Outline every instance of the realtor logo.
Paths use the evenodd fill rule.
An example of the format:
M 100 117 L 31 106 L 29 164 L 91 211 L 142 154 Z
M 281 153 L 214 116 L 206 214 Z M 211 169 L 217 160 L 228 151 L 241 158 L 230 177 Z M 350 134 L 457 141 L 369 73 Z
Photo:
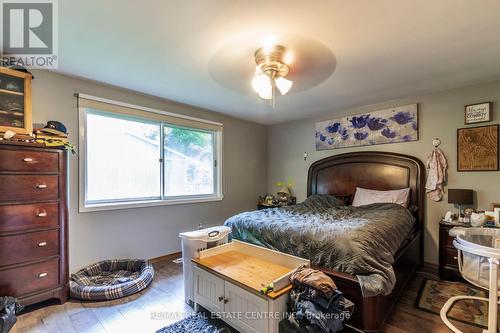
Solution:
M 33 0 L 29 1 L 9 0 L 0 0 L 2 24 L 1 25 L 1 52 L 2 62 L 7 65 L 16 66 L 14 65 L 33 68 L 57 68 L 57 0 Z

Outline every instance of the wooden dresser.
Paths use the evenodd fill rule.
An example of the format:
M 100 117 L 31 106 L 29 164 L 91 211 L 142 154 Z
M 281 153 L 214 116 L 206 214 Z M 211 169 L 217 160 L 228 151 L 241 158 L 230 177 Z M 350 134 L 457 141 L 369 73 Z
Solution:
M 14 144 L 0 143 L 0 296 L 7 295 L 17 297 L 24 306 L 52 298 L 57 298 L 63 303 L 68 299 L 67 190 L 67 154 L 65 150 L 44 148 L 26 144 Z

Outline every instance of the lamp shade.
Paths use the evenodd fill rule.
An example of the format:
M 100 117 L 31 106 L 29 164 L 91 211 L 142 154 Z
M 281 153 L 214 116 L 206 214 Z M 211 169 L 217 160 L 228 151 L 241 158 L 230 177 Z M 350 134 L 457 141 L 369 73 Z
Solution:
M 275 80 L 275 82 L 276 86 L 282 95 L 284 95 L 289 91 L 293 84 L 293 81 L 288 80 L 282 77 L 280 77 Z
M 271 99 L 272 97 L 272 83 L 270 77 L 267 75 L 262 73 L 258 73 L 254 78 L 252 82 L 252 86 L 254 90 L 258 93 L 261 98 L 266 99 Z
M 467 189 L 448 189 L 448 203 L 463 205 L 472 205 L 473 203 L 473 190 Z

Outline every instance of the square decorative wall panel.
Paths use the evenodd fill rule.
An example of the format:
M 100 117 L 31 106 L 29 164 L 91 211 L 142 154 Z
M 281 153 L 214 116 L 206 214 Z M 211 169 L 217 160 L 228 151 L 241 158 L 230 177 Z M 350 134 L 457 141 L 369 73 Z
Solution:
M 492 126 L 487 126 L 464 128 L 458 129 L 457 136 L 457 160 L 458 171 L 499 171 L 499 125 L 490 125 Z

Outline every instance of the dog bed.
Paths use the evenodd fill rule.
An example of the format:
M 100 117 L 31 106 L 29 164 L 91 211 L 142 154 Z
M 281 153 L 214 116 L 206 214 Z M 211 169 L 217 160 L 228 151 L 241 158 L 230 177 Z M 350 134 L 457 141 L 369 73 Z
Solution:
M 152 265 L 148 260 L 134 259 L 120 259 L 118 260 L 107 260 L 96 263 L 85 268 L 71 275 L 70 286 L 70 293 L 73 298 L 84 300 L 110 300 L 124 297 L 138 292 L 149 286 L 153 279 L 154 275 L 154 269 Z

